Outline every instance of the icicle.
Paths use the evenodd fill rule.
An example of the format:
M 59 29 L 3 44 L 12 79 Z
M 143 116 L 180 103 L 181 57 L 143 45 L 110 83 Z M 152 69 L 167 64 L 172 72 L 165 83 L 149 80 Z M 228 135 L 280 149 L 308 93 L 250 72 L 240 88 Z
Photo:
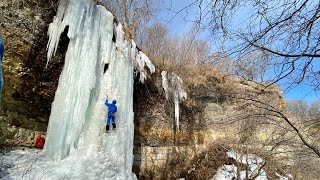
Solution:
M 179 92 L 178 90 L 174 90 L 174 98 L 175 114 L 176 130 L 179 131 Z
M 166 100 L 168 100 L 168 87 L 169 89 L 168 85 L 167 72 L 166 71 L 162 71 L 161 73 L 162 77 L 162 86 L 164 90 L 165 94 Z
M 132 172 L 134 123 L 133 122 L 133 99 L 134 65 L 140 74 L 141 83 L 147 78 L 147 71 L 143 68 L 148 67 L 151 73 L 156 70 L 153 65 L 143 52 L 138 51 L 134 42 L 126 39 L 121 24 L 114 25 L 112 14 L 103 7 L 98 5 L 93 0 L 61 0 L 59 5 L 58 12 L 48 30 L 49 37 L 48 48 L 48 62 L 57 49 L 61 33 L 69 26 L 68 36 L 70 40 L 66 54 L 65 63 L 60 77 L 51 112 L 44 151 L 46 156 L 59 161 L 59 167 L 54 167 L 47 168 L 55 172 L 43 178 L 45 179 L 54 175 L 56 179 L 68 178 L 75 179 L 137 179 Z M 117 122 L 117 129 L 114 136 L 108 136 L 104 135 L 107 109 L 104 104 L 106 97 L 110 100 L 116 99 L 118 103 Z M 64 166 L 65 171 L 59 172 L 60 166 Z M 116 43 L 111 39 L 116 35 Z
M 145 68 L 146 65 L 150 71 L 151 74 L 155 72 L 155 68 L 154 66 L 148 57 L 141 51 L 137 51 L 136 44 L 133 40 L 132 42 L 132 48 L 136 55 L 134 59 L 134 66 L 137 72 L 136 73 L 136 74 L 140 74 L 139 80 L 141 83 L 145 83 L 144 82 L 147 77 L 147 72 Z
M 165 71 L 163 71 L 161 72 L 162 78 L 162 86 L 164 90 L 167 101 L 168 99 L 169 94 L 172 94 L 173 96 L 174 105 L 175 109 L 175 126 L 178 131 L 179 131 L 179 103 L 181 100 L 182 99 L 186 99 L 187 97 L 187 95 L 183 88 L 183 82 L 181 78 L 179 77 L 174 73 L 169 74 Z

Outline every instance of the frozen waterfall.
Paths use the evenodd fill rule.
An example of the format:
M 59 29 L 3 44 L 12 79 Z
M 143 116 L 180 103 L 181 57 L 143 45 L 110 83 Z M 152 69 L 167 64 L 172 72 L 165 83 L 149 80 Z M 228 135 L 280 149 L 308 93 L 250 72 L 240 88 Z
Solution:
M 52 107 L 47 133 L 46 144 L 44 150 L 46 161 L 50 161 L 50 171 L 41 178 L 60 179 L 135 179 L 135 175 L 132 173 L 134 124 L 133 123 L 133 92 L 134 70 L 139 71 L 139 78 L 142 83 L 147 76 L 145 69 L 146 65 L 152 73 L 155 68 L 145 54 L 137 50 L 135 43 L 125 37 L 121 24 L 114 24 L 113 15 L 103 7 L 90 0 L 61 0 L 59 5 L 58 12 L 49 27 L 48 60 L 53 56 L 57 48 L 61 34 L 68 25 L 68 36 L 70 40 L 65 59 L 65 64 L 62 71 Z M 117 129 L 107 134 L 105 133 L 105 121 L 107 110 L 104 104 L 106 97 L 110 100 L 116 99 L 118 103 L 117 122 Z M 104 73 L 104 66 L 108 67 Z
M 162 78 L 162 86 L 164 90 L 166 99 L 168 100 L 169 99 L 169 95 L 173 96 L 174 107 L 175 113 L 175 127 L 179 132 L 179 114 L 180 108 L 179 104 L 182 99 L 186 99 L 187 97 L 187 93 L 184 91 L 183 86 L 183 82 L 181 78 L 174 73 L 168 73 L 167 71 L 163 71 L 161 72 Z

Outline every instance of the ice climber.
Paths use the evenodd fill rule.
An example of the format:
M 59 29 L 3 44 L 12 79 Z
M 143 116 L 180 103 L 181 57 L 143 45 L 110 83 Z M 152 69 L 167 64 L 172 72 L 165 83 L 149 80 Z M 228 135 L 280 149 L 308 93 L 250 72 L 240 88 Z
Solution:
M 2 38 L 0 36 L 0 96 L 1 98 L 3 84 L 3 80 L 2 67 L 2 60 L 4 53 L 4 46 Z
M 106 131 L 109 132 L 110 122 L 111 119 L 112 121 L 112 125 L 114 130 L 116 128 L 115 119 L 115 114 L 117 111 L 117 106 L 114 104 L 116 104 L 116 100 L 113 100 L 111 104 L 107 102 L 109 101 L 106 98 L 105 104 L 108 108 L 108 117 L 106 123 Z

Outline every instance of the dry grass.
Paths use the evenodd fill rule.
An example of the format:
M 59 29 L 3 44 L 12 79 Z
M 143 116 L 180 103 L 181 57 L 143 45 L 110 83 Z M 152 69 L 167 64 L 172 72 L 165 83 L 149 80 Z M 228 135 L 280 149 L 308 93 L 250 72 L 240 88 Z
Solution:
M 193 90 L 200 88 L 205 87 L 210 83 L 215 85 L 219 91 L 220 96 L 225 100 L 230 100 L 228 101 L 232 103 L 237 96 L 241 96 L 250 94 L 250 96 L 277 96 L 278 99 L 281 99 L 279 105 L 284 111 L 286 104 L 283 99 L 283 95 L 281 89 L 276 85 L 267 86 L 263 84 L 227 75 L 224 74 L 214 67 L 210 65 L 205 64 L 201 65 L 188 64 L 178 65 L 173 62 L 166 62 L 162 59 L 158 57 L 154 57 L 151 55 L 149 55 L 156 67 L 160 69 L 160 71 L 164 70 L 170 72 L 174 72 L 182 79 L 184 83 L 184 87 L 187 93 Z
M 158 67 L 161 71 L 175 72 L 181 78 L 187 86 L 191 85 L 196 86 L 204 85 L 206 84 L 214 78 L 216 81 L 220 83 L 225 81 L 226 76 L 223 74 L 218 70 L 212 66 L 208 65 L 197 65 L 191 64 L 181 65 L 177 65 L 172 63 L 164 62 L 162 58 L 152 57 L 153 56 L 148 54 L 148 55 L 157 68 Z
M 226 149 L 218 144 L 213 144 L 203 151 L 196 152 L 196 155 L 192 156 L 186 151 L 174 151 L 166 157 L 167 159 L 163 166 L 159 167 L 151 167 L 147 170 L 139 174 L 139 179 L 177 179 L 181 178 L 190 179 L 208 179 L 212 178 L 218 168 L 222 165 L 228 163 L 228 159 L 226 156 Z

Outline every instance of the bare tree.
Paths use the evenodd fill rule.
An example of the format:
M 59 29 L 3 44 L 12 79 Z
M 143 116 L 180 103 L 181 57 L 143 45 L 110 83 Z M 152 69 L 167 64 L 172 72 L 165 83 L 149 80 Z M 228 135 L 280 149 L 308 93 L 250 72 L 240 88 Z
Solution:
M 287 109 L 290 114 L 301 117 L 304 121 L 311 121 L 316 124 L 320 124 L 320 101 L 316 101 L 312 103 L 308 103 L 307 101 L 301 100 L 292 100 L 287 102 Z
M 320 102 L 319 100 L 314 102 L 310 105 L 309 110 L 309 116 L 313 119 L 319 121 L 319 125 L 320 123 Z
M 175 37 L 169 35 L 169 31 L 165 25 L 158 22 L 154 22 L 150 27 L 145 28 L 145 36 L 142 37 L 142 47 L 149 55 L 153 59 L 157 59 L 165 67 L 167 71 L 179 71 L 183 67 L 189 65 L 200 65 L 209 63 L 210 51 L 210 47 L 208 42 L 204 40 L 196 39 L 193 32 L 191 31 L 187 33 L 183 36 L 179 36 Z
M 266 62 L 270 62 L 270 65 L 273 69 L 271 80 L 267 87 L 280 81 L 287 82 L 290 86 L 303 83 L 311 85 L 317 93 L 320 88 L 320 68 L 319 64 L 316 60 L 320 58 L 320 1 L 310 0 L 289 0 L 285 1 L 271 0 L 251 0 L 247 1 L 237 0 L 195 0 L 192 4 L 193 8 L 198 8 L 194 21 L 199 25 L 209 26 L 212 33 L 212 37 L 221 41 L 222 48 L 224 53 L 234 60 L 245 60 L 244 65 L 238 64 L 246 74 L 248 79 L 255 80 L 256 74 L 253 66 L 248 68 L 248 64 L 252 64 L 260 66 L 259 63 L 264 64 L 259 57 L 251 59 L 250 52 L 261 52 L 266 55 Z M 244 99 L 257 107 L 265 110 L 269 113 L 262 115 L 276 117 L 282 120 L 299 138 L 301 142 L 319 157 L 320 157 L 319 147 L 309 139 L 310 135 L 308 131 L 302 126 L 297 126 L 289 115 L 285 111 L 277 109 L 268 102 L 260 102 L 254 98 Z M 268 68 L 262 67 L 267 71 Z
M 195 18 L 195 22 L 201 25 L 209 26 L 215 41 L 220 40 L 223 46 L 224 51 L 228 53 L 232 58 L 240 59 L 248 50 L 257 49 L 268 53 L 269 58 L 272 59 L 275 75 L 272 82 L 273 84 L 291 75 L 293 76 L 288 83 L 297 84 L 304 82 L 312 85 L 317 90 L 319 90 L 320 67 L 315 60 L 320 58 L 320 2 L 315 0 L 289 0 L 285 1 L 271 0 L 251 0 L 247 1 L 237 0 L 197 0 L 192 4 L 194 8 L 198 8 L 198 12 Z
M 144 31 L 145 31 L 144 36 L 140 37 L 141 42 L 140 43 L 143 48 L 152 56 L 156 57 L 165 56 L 163 55 L 167 54 L 168 48 L 167 49 L 169 37 L 169 30 L 162 24 L 158 22 L 154 22 L 151 26 L 145 28 Z
M 288 106 L 287 104 L 287 110 L 288 112 L 297 116 L 303 117 L 307 117 L 308 116 L 309 106 L 307 102 L 303 100 L 292 100 L 287 102 Z
M 222 52 L 217 52 L 219 53 L 214 53 L 210 55 L 207 63 L 213 66 L 218 69 L 223 73 L 227 75 L 235 75 L 236 69 L 236 64 L 226 53 Z
M 251 153 L 256 153 L 266 161 L 266 165 L 270 167 L 269 159 L 275 159 L 280 162 L 291 163 L 288 167 L 290 166 L 291 172 L 300 172 L 293 175 L 299 179 L 303 175 L 313 177 L 317 176 L 320 153 L 319 148 L 320 148 L 318 131 L 315 134 L 315 130 L 319 130 L 319 128 L 311 128 L 310 123 L 306 120 L 302 120 L 301 117 L 292 117 L 292 115 L 284 111 L 276 101 L 278 101 L 275 96 L 271 104 L 270 101 L 270 93 L 256 95 L 244 94 L 242 95 L 236 94 L 229 96 L 236 101 L 238 112 L 229 115 L 223 119 L 222 123 L 232 123 L 235 127 L 238 123 L 239 129 L 237 135 L 239 138 L 239 142 L 235 142 L 236 147 L 234 151 L 246 154 Z M 263 96 L 269 94 L 267 98 Z M 262 134 L 264 138 L 260 139 Z M 309 164 L 305 162 L 311 162 Z
M 242 99 L 248 102 L 246 103 L 249 103 L 256 108 L 264 111 L 264 113 L 261 113 L 257 114 L 253 111 L 252 115 L 257 116 L 268 118 L 277 118 L 284 121 L 286 126 L 290 129 L 296 134 L 303 144 L 305 146 L 315 153 L 320 159 L 320 155 L 319 144 L 315 143 L 314 142 L 312 136 L 309 132 L 307 128 L 309 126 L 305 126 L 301 121 L 298 123 L 294 122 L 287 113 L 280 108 L 270 104 L 270 103 L 262 101 L 256 98 L 249 98 L 245 97 Z
M 270 69 L 271 68 L 270 61 L 271 61 L 268 56 L 269 55 L 265 51 L 255 50 L 247 53 L 239 59 L 235 61 L 235 71 L 236 75 L 252 81 L 260 82 L 264 82 L 268 79 L 266 79 L 266 75 Z
M 157 2 L 161 1 L 159 0 L 100 0 L 100 3 L 104 4 L 106 6 L 119 18 L 121 23 L 123 24 L 124 28 L 127 32 L 131 34 L 131 38 L 135 39 L 138 32 L 142 26 L 149 22 L 156 10 L 155 6 Z

